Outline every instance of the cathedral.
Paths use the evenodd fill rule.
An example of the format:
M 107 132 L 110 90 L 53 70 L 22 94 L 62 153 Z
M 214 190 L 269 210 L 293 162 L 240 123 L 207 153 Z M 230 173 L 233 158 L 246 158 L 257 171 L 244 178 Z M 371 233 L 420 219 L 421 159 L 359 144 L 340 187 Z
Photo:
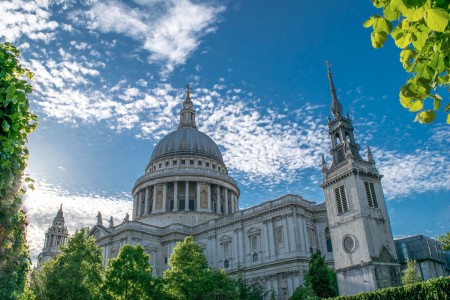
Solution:
M 154 275 L 161 276 L 168 267 L 168 259 L 177 243 L 190 235 L 202 249 L 210 267 L 223 269 L 232 276 L 240 275 L 250 284 L 261 289 L 266 296 L 274 291 L 278 299 L 288 299 L 303 281 L 312 252 L 319 248 L 328 265 L 336 270 L 340 295 L 353 294 L 400 284 L 400 270 L 381 183 L 381 177 L 368 147 L 366 160 L 359 155 L 360 148 L 354 139 L 352 122 L 348 115 L 344 116 L 342 107 L 337 98 L 329 66 L 328 75 L 331 93 L 331 117 L 328 122 L 332 163 L 328 167 L 322 155 L 323 188 L 325 201 L 319 204 L 291 194 L 245 209 L 239 209 L 240 190 L 236 181 L 230 176 L 220 150 L 212 139 L 197 129 L 195 107 L 191 99 L 189 85 L 181 108 L 178 128 L 163 138 L 155 147 L 144 173 L 135 183 L 132 189 L 133 211 L 115 224 L 112 217 L 105 223 L 99 211 L 97 221 L 90 231 L 103 251 L 105 267 L 110 258 L 115 258 L 124 244 L 141 245 L 149 255 Z M 56 245 L 52 237 L 46 244 Z M 54 235 L 66 239 L 67 229 L 63 235 Z M 46 234 L 53 237 L 53 228 Z M 54 226 L 59 224 L 56 216 Z

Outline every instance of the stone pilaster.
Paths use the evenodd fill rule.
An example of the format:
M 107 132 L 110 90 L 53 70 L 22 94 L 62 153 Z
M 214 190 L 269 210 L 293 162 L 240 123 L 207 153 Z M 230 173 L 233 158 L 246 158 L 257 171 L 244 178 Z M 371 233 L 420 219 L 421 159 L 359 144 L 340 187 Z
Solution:
M 185 211 L 189 211 L 189 181 L 186 181 L 185 186 Z
M 174 184 L 174 205 L 173 209 L 174 211 L 178 211 L 178 181 L 175 181 Z

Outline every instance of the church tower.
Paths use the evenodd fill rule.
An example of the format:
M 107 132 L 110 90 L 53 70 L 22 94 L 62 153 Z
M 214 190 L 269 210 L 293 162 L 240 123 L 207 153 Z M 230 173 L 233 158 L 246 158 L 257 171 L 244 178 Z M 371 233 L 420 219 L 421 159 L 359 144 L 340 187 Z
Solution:
M 43 263 L 53 258 L 60 253 L 59 248 L 63 245 L 65 245 L 68 235 L 68 231 L 65 225 L 64 216 L 63 217 L 62 203 L 54 219 L 51 227 L 49 227 L 45 235 L 45 239 L 44 246 L 41 253 L 38 256 L 38 268 L 40 268 Z
M 322 155 L 322 164 L 323 182 L 321 186 L 324 192 L 330 232 L 332 241 L 334 260 L 340 295 L 354 294 L 400 284 L 400 271 L 391 230 L 389 218 L 381 184 L 382 175 L 379 174 L 369 148 L 367 148 L 367 159 L 362 159 L 359 153 L 360 146 L 355 142 L 354 131 L 351 120 L 348 115 L 343 116 L 343 109 L 337 98 L 329 65 L 327 64 L 329 81 L 331 93 L 331 105 L 332 119 L 328 119 L 329 136 L 331 140 L 331 146 L 330 153 L 332 157 L 331 167 L 327 167 L 324 157 Z

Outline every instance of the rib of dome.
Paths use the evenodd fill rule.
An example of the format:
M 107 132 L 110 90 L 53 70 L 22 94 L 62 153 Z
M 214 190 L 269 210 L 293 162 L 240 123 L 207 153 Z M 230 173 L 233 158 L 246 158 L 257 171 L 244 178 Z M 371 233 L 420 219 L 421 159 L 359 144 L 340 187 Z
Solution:
M 188 128 L 179 128 L 175 131 L 170 133 L 160 141 L 155 148 L 151 157 L 150 163 L 161 158 L 183 155 L 197 155 L 211 158 L 223 163 L 223 159 L 220 151 L 218 147 L 210 137 L 194 128 Z

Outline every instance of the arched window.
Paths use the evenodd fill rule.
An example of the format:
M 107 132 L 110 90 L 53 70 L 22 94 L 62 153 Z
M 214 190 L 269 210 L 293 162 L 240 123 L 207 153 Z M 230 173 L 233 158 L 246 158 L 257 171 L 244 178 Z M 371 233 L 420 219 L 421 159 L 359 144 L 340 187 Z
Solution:
M 224 261 L 224 268 L 229 268 L 229 260 L 227 259 L 225 260 Z
M 325 236 L 326 242 L 327 252 L 331 252 L 333 251 L 332 249 L 332 245 L 330 231 L 328 227 L 325 230 Z
M 347 142 L 351 142 L 350 137 L 348 133 L 349 132 L 345 132 L 345 141 Z
M 340 144 L 340 137 L 339 133 L 336 133 L 335 138 L 335 143 L 336 145 Z

